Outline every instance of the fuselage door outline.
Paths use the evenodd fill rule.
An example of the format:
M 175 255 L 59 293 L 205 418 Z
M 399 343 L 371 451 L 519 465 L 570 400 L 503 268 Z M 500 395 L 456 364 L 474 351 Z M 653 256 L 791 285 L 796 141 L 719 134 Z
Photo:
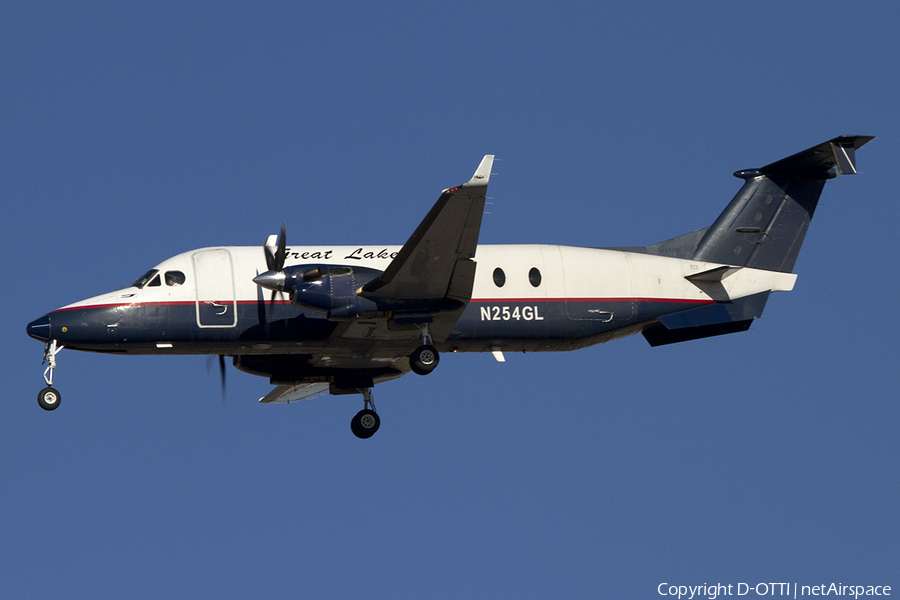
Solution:
M 230 253 L 225 247 L 196 251 L 192 256 L 195 280 L 195 301 L 197 325 L 202 328 L 232 328 L 237 326 L 236 297 L 234 282 L 233 261 Z

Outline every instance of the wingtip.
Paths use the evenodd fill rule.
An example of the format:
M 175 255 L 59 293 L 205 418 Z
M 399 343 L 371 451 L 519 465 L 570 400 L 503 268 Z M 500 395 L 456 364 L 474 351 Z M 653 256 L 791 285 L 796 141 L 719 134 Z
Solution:
M 491 170 L 494 159 L 494 155 L 489 154 L 484 156 L 472 178 L 468 183 L 476 185 L 486 185 L 489 181 L 491 173 Z

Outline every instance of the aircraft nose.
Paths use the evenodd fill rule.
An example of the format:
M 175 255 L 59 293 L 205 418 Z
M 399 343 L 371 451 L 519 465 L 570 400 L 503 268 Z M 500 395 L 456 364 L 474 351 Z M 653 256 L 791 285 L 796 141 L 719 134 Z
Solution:
M 27 324 L 26 330 L 28 335 L 33 338 L 45 342 L 50 340 L 50 322 L 49 315 L 45 315 Z

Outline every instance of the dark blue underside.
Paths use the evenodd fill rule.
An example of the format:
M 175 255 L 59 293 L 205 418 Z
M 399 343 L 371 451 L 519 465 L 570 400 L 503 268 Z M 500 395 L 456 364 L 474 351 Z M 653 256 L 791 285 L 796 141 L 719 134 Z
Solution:
M 236 323 L 235 326 L 199 326 L 196 304 L 186 303 L 58 310 L 50 314 L 50 327 L 40 330 L 69 348 L 112 352 L 130 352 L 155 351 L 158 343 L 173 343 L 172 352 L 193 353 L 209 346 L 268 344 L 290 344 L 300 342 L 327 342 L 341 321 L 328 321 L 324 314 L 299 308 L 289 304 L 248 303 L 219 307 L 213 319 L 201 310 L 199 317 L 203 325 Z M 572 341 L 600 336 L 663 316 L 697 307 L 698 303 L 642 300 L 545 300 L 470 302 L 446 343 L 465 351 L 465 343 L 497 340 Z M 241 353 L 236 347 L 230 354 Z

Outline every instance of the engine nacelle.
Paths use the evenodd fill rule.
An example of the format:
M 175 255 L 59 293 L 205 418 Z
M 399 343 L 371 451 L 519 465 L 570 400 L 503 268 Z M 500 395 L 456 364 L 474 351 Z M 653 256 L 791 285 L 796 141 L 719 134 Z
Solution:
M 292 304 L 299 307 L 326 313 L 332 319 L 352 318 L 360 314 L 391 313 L 395 322 L 399 324 L 430 323 L 433 315 L 439 312 L 457 310 L 464 305 L 459 301 L 446 298 L 423 299 L 419 298 L 409 299 L 373 296 L 368 298 L 366 293 L 360 294 L 365 285 L 382 274 L 379 270 L 364 267 L 345 265 L 308 264 L 287 267 L 280 271 L 270 270 L 255 277 L 253 282 L 272 291 L 288 293 Z
M 377 305 L 370 300 L 359 297 L 356 291 L 383 272 L 377 270 L 363 267 L 324 265 L 298 265 L 284 269 L 285 278 L 284 290 L 289 293 L 291 301 L 296 306 L 328 313 L 331 318 L 350 318 L 362 312 L 373 312 L 378 310 Z

